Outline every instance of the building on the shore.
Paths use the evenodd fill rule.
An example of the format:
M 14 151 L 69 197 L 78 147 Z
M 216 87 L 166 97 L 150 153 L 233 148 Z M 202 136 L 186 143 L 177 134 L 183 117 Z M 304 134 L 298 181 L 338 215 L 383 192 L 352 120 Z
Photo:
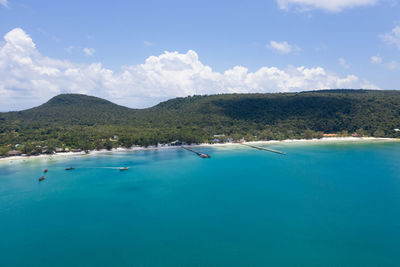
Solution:
M 16 150 L 12 150 L 8 152 L 8 155 L 11 156 L 20 156 L 22 153 L 20 151 Z
M 55 151 L 58 152 L 64 152 L 65 151 L 64 148 L 60 147 L 55 147 Z
M 113 136 L 108 139 L 113 142 L 117 142 L 118 140 L 118 136 L 116 135 Z
M 180 140 L 176 140 L 172 142 L 170 142 L 171 147 L 172 146 L 176 146 L 183 145 L 183 144 Z
M 322 137 L 336 137 L 337 135 L 338 134 L 331 133 L 327 133 L 322 135 L 324 136 Z

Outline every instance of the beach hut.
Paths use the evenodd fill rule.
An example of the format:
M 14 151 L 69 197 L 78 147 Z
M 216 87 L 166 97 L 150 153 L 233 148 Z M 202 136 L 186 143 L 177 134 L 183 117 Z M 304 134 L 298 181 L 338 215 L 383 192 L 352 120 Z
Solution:
M 8 155 L 11 156 L 20 156 L 22 153 L 20 151 L 16 150 L 12 150 L 8 152 Z
M 171 146 L 176 146 L 184 144 L 179 140 L 176 140 L 170 143 Z
M 330 133 L 326 133 L 322 135 L 324 136 L 322 137 L 336 137 L 337 135 L 338 134 Z

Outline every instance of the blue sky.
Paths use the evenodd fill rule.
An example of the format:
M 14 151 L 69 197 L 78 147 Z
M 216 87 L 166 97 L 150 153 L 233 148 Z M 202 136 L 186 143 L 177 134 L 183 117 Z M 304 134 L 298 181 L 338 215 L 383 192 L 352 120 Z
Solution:
M 0 42 L 0 94 L 4 95 L 0 103 L 0 111 L 32 107 L 59 93 L 72 92 L 96 95 L 132 107 L 144 107 L 172 97 L 199 94 L 239 92 L 281 92 L 336 88 L 362 88 L 400 89 L 400 0 L 321 0 L 185 1 L 40 1 L 0 0 L 0 34 L 3 38 Z

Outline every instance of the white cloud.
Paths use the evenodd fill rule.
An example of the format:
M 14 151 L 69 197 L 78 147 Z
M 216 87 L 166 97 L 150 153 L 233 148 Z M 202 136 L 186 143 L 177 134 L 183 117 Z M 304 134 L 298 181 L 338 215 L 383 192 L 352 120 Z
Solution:
M 65 49 L 66 52 L 70 54 L 71 53 L 72 53 L 75 48 L 75 47 L 71 45 L 72 46 L 69 46 L 66 48 Z
M 350 65 L 344 60 L 346 59 L 340 58 L 339 57 L 338 61 L 341 66 L 346 69 L 349 69 L 350 67 Z
M 8 0 L 0 0 L 0 5 L 2 5 L 6 7 L 8 7 Z
M 299 10 L 321 9 L 326 11 L 333 12 L 339 12 L 343 10 L 348 8 L 352 8 L 360 6 L 371 6 L 376 4 L 380 0 L 276 0 L 279 7 L 281 9 L 287 10 L 293 7 Z
M 376 64 L 381 64 L 383 60 L 383 58 L 379 56 L 372 56 L 370 59 L 371 63 Z
M 155 42 L 145 41 L 142 43 L 146 46 L 150 46 L 151 47 L 156 45 L 156 43 Z
M 400 68 L 400 64 L 396 61 L 392 60 L 394 61 L 392 61 L 385 63 L 385 66 L 390 70 L 399 70 Z
M 378 56 L 372 56 L 371 59 L 371 63 L 384 66 L 385 67 L 390 70 L 400 70 L 400 65 L 397 61 L 393 60 L 389 62 L 385 62 L 382 57 Z
M 396 26 L 395 29 L 394 27 L 390 33 L 386 33 L 380 36 L 382 40 L 386 43 L 390 45 L 395 45 L 400 51 L 400 26 Z
M 287 54 L 295 51 L 299 51 L 301 50 L 298 46 L 294 45 L 291 45 L 285 41 L 281 42 L 276 42 L 278 41 L 271 40 L 268 46 L 267 47 L 276 51 L 282 54 Z
M 83 48 L 83 52 L 84 52 L 86 56 L 91 56 L 95 53 L 95 49 L 91 48 Z
M 0 48 L 0 110 L 14 110 L 37 105 L 60 93 L 82 93 L 106 98 L 123 105 L 134 107 L 143 107 L 153 105 L 162 100 L 174 97 L 197 94 L 287 92 L 307 90 L 337 88 L 377 88 L 376 86 L 353 75 L 341 76 L 327 71 L 321 67 L 308 68 L 303 66 L 297 67 L 290 66 L 284 69 L 280 69 L 276 67 L 263 67 L 253 72 L 242 66 L 237 66 L 222 72 L 213 71 L 211 67 L 203 64 L 199 59 L 197 53 L 191 50 L 184 54 L 176 52 L 165 52 L 158 56 L 151 56 L 143 64 L 124 66 L 118 73 L 104 67 L 101 63 L 81 64 L 50 58 L 40 54 L 31 38 L 21 29 L 17 28 L 6 34 L 4 44 Z

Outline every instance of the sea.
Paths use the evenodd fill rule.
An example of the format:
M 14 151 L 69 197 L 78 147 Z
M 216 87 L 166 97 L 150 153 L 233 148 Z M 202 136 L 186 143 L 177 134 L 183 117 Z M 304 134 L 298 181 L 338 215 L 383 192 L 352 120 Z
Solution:
M 331 266 L 400 266 L 400 142 L 366 141 L 362 142 L 311 142 L 260 144 L 265 147 L 285 152 L 286 156 L 239 145 L 192 147 L 199 152 L 209 154 L 212 158 L 202 158 L 189 151 L 179 148 L 100 153 L 82 156 L 55 157 L 21 160 L 1 160 L 0 165 L 0 266 L 74 266 Z M 130 167 L 122 172 L 119 167 Z M 37 180 L 43 176 L 47 177 L 42 181 Z M 74 170 L 64 170 L 72 166 Z

